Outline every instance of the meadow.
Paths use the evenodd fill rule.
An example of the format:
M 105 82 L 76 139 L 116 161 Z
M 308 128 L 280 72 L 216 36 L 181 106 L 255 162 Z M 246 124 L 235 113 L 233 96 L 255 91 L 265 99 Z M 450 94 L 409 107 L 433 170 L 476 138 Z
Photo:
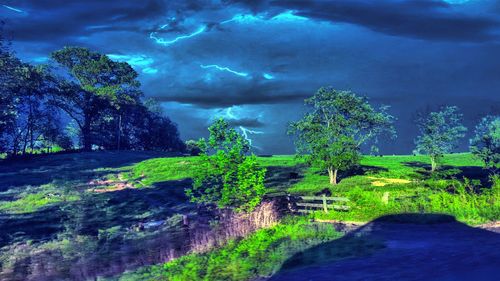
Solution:
M 57 249 L 67 262 L 67 271 L 84 264 L 96 272 L 81 272 L 81 281 L 93 274 L 116 275 L 110 280 L 157 280 L 166 276 L 171 280 L 211 280 L 229 278 L 233 280 L 245 280 L 273 275 L 290 256 L 319 244 L 337 239 L 343 235 L 332 224 L 318 223 L 322 220 L 331 221 L 367 222 L 386 215 L 411 213 L 452 215 L 459 221 L 473 226 L 500 220 L 500 183 L 497 177 L 492 177 L 470 153 L 452 154 L 444 156 L 439 172 L 429 174 L 430 162 L 427 156 L 364 156 L 359 167 L 348 173 L 341 173 L 339 185 L 330 186 L 326 172 L 306 166 L 304 161 L 294 156 L 258 157 L 259 163 L 267 168 L 266 183 L 269 198 L 286 194 L 299 195 L 325 194 L 350 198 L 349 211 L 318 212 L 307 216 L 285 217 L 279 224 L 267 229 L 261 229 L 245 238 L 232 239 L 223 246 L 201 254 L 191 253 L 163 265 L 151 266 L 133 270 L 141 265 L 158 263 L 162 258 L 136 261 L 133 257 L 149 255 L 166 242 L 158 239 L 173 234 L 183 215 L 197 216 L 197 208 L 183 195 L 183 190 L 191 184 L 190 178 L 199 159 L 191 156 L 179 156 L 162 153 L 126 152 L 95 152 L 35 156 L 29 161 L 1 161 L 0 166 L 0 222 L 2 229 L 0 240 L 1 277 L 8 281 L 21 266 L 20 261 L 33 262 L 33 255 L 45 251 Z M 323 258 L 331 260 L 369 253 L 380 246 L 377 241 L 359 239 L 351 241 Z M 137 224 L 164 221 L 161 228 L 140 232 L 132 231 Z M 125 256 L 132 261 L 130 267 L 114 268 L 113 260 Z M 123 249 L 123 245 L 138 245 L 130 248 Z M 125 270 L 130 270 L 125 276 L 118 275 Z M 24 272 L 16 272 L 17 276 L 23 276 Z

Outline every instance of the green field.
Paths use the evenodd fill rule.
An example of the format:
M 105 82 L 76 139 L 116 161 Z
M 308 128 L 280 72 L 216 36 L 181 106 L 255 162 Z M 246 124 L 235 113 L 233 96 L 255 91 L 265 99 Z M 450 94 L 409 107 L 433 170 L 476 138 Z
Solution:
M 444 213 L 456 216 L 458 220 L 472 224 L 498 219 L 500 212 L 498 201 L 491 205 L 488 189 L 493 186 L 487 172 L 481 168 L 481 162 L 468 153 L 447 155 L 443 158 L 441 171 L 433 175 L 429 174 L 430 160 L 425 156 L 366 156 L 362 159 L 360 167 L 348 173 L 340 173 L 340 184 L 331 187 L 324 171 L 307 167 L 300 159 L 290 156 L 259 157 L 260 163 L 268 169 L 266 183 L 269 194 L 287 193 L 301 195 L 311 195 L 323 192 L 327 189 L 334 196 L 344 196 L 351 199 L 352 208 L 350 212 L 335 212 L 327 215 L 319 214 L 322 218 L 362 221 L 367 221 L 385 214 L 412 212 Z M 165 181 L 190 178 L 198 159 L 195 157 L 152 159 L 133 165 L 126 178 L 138 181 L 138 186 L 146 186 Z M 383 204 L 381 199 L 384 193 L 388 193 L 388 203 Z M 463 190 L 468 189 L 475 191 L 459 193 Z M 295 172 L 298 176 L 292 177 Z
M 321 171 L 306 167 L 303 162 L 292 156 L 259 157 L 260 163 L 268 168 L 267 183 L 270 194 L 288 193 L 302 195 L 318 194 L 328 189 L 333 196 L 344 196 L 350 199 L 351 211 L 345 212 L 315 213 L 308 218 L 365 222 L 388 214 L 425 213 L 449 214 L 461 221 L 473 225 L 500 219 L 500 185 L 498 180 L 490 179 L 488 173 L 481 168 L 481 163 L 469 154 L 446 155 L 441 164 L 443 168 L 435 175 L 429 174 L 430 162 L 426 156 L 365 156 L 357 170 L 348 174 L 340 174 L 341 182 L 335 186 L 329 185 L 327 176 Z M 245 280 L 270 275 L 278 270 L 285 260 L 297 252 L 323 242 L 338 239 L 338 233 L 322 230 L 318 232 L 311 232 L 304 225 L 310 226 L 312 224 L 300 221 L 284 221 L 277 229 L 263 230 L 240 241 L 234 241 L 222 248 L 205 254 L 192 254 L 173 261 L 161 266 L 148 267 L 122 276 L 119 280 L 205 280 Z M 129 176 L 136 179 L 140 177 L 149 184 L 166 180 L 189 177 L 198 158 L 191 157 L 180 159 L 157 159 L 145 161 L 133 167 Z M 366 241 L 362 239 L 354 239 L 345 245 L 345 249 L 336 250 L 315 258 L 322 261 L 366 254 L 377 247 L 377 241 Z M 417 221 L 421 223 L 432 222 L 436 217 L 423 216 L 430 221 Z M 281 237 L 294 237 L 303 235 L 292 242 Z M 381 201 L 384 194 L 388 195 L 388 202 Z M 299 177 L 290 177 L 291 173 L 297 173 Z M 409 216 L 414 220 L 421 217 Z M 169 167 L 176 167 L 175 172 Z
M 0 161 L 0 222 L 2 226 L 0 260 L 4 268 L 15 265 L 13 259 L 29 259 L 30 255 L 41 251 L 58 249 L 69 262 L 68 266 L 88 255 L 96 255 L 104 259 L 98 265 L 103 268 L 112 267 L 112 262 L 123 254 L 116 250 L 117 245 L 135 245 L 139 248 L 156 247 L 148 242 L 175 228 L 178 223 L 178 214 L 195 214 L 195 208 L 182 193 L 188 187 L 199 157 L 173 157 L 165 154 L 137 152 L 95 152 L 89 153 L 39 156 L 29 161 L 16 162 Z M 340 183 L 335 186 L 330 185 L 325 172 L 306 166 L 303 161 L 292 156 L 259 157 L 259 162 L 267 168 L 266 183 L 269 197 L 282 194 L 315 195 L 323 193 L 350 198 L 349 211 L 331 211 L 327 214 L 318 212 L 307 217 L 287 219 L 274 228 L 260 231 L 242 240 L 231 241 L 225 246 L 203 255 L 192 254 L 171 262 L 165 266 L 149 267 L 123 276 L 121 280 L 154 280 L 168 273 L 172 280 L 184 280 L 192 273 L 191 280 L 201 280 L 206 277 L 245 280 L 271 274 L 291 255 L 318 244 L 338 238 L 340 234 L 330 227 L 311 224 L 309 219 L 318 219 L 367 222 L 387 214 L 422 213 L 450 214 L 463 223 L 473 225 L 500 220 L 500 182 L 490 178 L 488 172 L 481 168 L 481 163 L 469 154 L 453 154 L 444 156 L 441 169 L 433 175 L 429 174 L 430 160 L 424 156 L 364 156 L 358 169 L 339 175 Z M 377 246 L 375 241 L 357 240 L 327 257 L 333 259 L 347 257 L 353 248 L 362 254 Z M 169 223 L 159 231 L 148 233 L 133 233 L 129 229 L 139 222 L 152 221 L 165 218 Z M 269 261 L 263 269 L 256 268 L 264 259 Z M 29 251 L 19 252 L 19 245 L 28 247 Z M 136 249 L 128 255 L 138 255 Z M 199 268 L 214 268 L 206 272 Z M 212 275 L 223 271 L 225 275 Z

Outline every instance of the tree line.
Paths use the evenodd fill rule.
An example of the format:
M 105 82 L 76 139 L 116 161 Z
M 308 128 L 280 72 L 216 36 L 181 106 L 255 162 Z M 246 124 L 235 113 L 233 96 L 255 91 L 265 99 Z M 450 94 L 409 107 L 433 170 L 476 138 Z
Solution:
M 313 97 L 306 99 L 305 103 L 309 110 L 301 120 L 290 123 L 288 133 L 294 137 L 298 153 L 304 156 L 310 163 L 327 170 L 332 185 L 337 184 L 337 172 L 348 170 L 359 164 L 361 156 L 361 150 L 363 146 L 371 145 L 372 151 L 377 151 L 377 145 L 380 136 L 385 135 L 391 138 L 396 138 L 396 132 L 393 125 L 395 118 L 387 112 L 388 107 L 384 106 L 377 108 L 370 104 L 367 98 L 348 91 L 339 91 L 332 88 L 320 88 Z M 431 173 L 438 168 L 440 160 L 445 154 L 450 153 L 458 146 L 459 140 L 464 137 L 467 129 L 463 124 L 463 117 L 457 106 L 443 106 L 437 111 L 426 114 L 420 114 L 416 121 L 419 133 L 415 140 L 415 153 L 430 155 Z M 485 167 L 496 173 L 500 165 L 500 116 L 487 115 L 483 118 L 475 128 L 473 137 L 470 141 L 470 152 L 483 161 Z
M 345 172 L 360 164 L 363 147 L 371 146 L 372 151 L 377 152 L 377 144 L 381 136 L 385 135 L 390 138 L 396 138 L 396 131 L 393 125 L 396 118 L 388 113 L 388 107 L 384 106 L 377 108 L 370 104 L 367 98 L 348 91 L 339 91 L 332 88 L 320 88 L 313 97 L 304 100 L 308 110 L 300 120 L 290 123 L 287 132 L 294 139 L 298 155 L 311 165 L 326 170 L 332 185 L 336 185 L 338 172 Z M 213 204 L 219 208 L 231 208 L 237 211 L 250 211 L 260 203 L 265 192 L 264 182 L 265 168 L 259 165 L 255 156 L 251 154 L 249 142 L 223 119 L 218 119 L 210 126 L 208 140 L 202 139 L 196 144 L 190 141 L 189 146 L 201 152 L 200 164 L 196 168 L 193 184 L 186 192 L 193 202 L 209 204 Z M 429 155 L 432 172 L 436 171 L 443 156 L 456 148 L 460 139 L 464 137 L 467 129 L 462 123 L 463 117 L 456 106 L 444 106 L 437 111 L 420 115 L 416 121 L 420 133 L 415 140 L 415 152 Z M 470 151 L 484 163 L 484 167 L 496 174 L 500 166 L 500 116 L 487 115 L 475 127 L 473 136 L 470 140 Z
M 0 37 L 0 152 L 12 155 L 26 154 L 57 147 L 67 150 L 77 148 L 86 151 L 97 149 L 117 150 L 122 149 L 176 151 L 183 150 L 185 144 L 181 141 L 176 125 L 166 116 L 157 102 L 145 98 L 141 90 L 137 72 L 127 63 L 114 61 L 105 55 L 80 47 L 66 47 L 50 54 L 52 64 L 42 65 L 31 65 L 18 59 L 7 41 Z

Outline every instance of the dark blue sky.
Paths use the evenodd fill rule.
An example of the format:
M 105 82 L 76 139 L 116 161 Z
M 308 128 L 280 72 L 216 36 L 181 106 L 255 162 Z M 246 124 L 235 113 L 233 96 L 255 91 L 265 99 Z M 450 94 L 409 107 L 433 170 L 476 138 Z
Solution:
M 384 153 L 408 153 L 412 151 L 416 128 L 412 121 L 416 111 L 444 104 L 459 106 L 465 115 L 467 124 L 470 128 L 482 115 L 500 112 L 500 1 L 462 0 L 447 1 L 357 0 L 240 1 L 236 0 L 218 1 L 187 0 L 183 1 L 151 0 L 147 1 L 55 0 L 0 0 L 0 17 L 6 21 L 6 29 L 19 56 L 26 61 L 45 63 L 49 53 L 64 46 L 72 45 L 85 46 L 109 55 L 113 59 L 127 61 L 139 72 L 145 94 L 162 101 L 168 114 L 179 126 L 183 139 L 205 136 L 207 123 L 214 117 L 224 116 L 242 129 L 253 141 L 257 153 L 292 153 L 294 148 L 285 133 L 287 122 L 298 119 L 303 110 L 302 100 L 311 95 L 321 86 L 330 86 L 368 96 L 373 103 L 390 105 L 392 114 L 397 117 L 398 140 L 381 145 Z

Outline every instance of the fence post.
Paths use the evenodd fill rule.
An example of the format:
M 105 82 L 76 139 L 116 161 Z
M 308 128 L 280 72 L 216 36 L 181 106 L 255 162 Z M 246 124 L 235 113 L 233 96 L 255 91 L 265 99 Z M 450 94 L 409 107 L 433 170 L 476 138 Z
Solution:
M 323 204 L 323 208 L 325 213 L 328 213 L 327 203 L 326 199 L 326 195 L 324 193 L 322 196 Z
M 382 198 L 382 203 L 383 203 L 387 205 L 389 201 L 389 192 L 384 192 Z

